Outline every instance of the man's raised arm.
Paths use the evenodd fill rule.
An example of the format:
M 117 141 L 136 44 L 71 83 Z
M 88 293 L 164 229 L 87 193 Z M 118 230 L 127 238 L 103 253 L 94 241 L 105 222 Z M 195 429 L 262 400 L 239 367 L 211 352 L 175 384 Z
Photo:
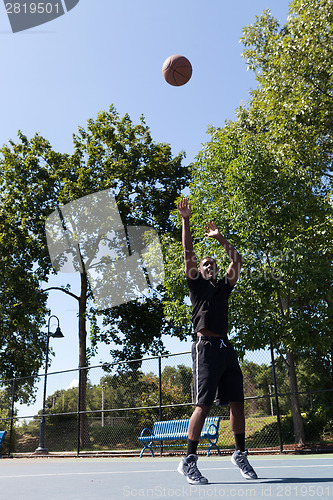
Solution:
M 182 243 L 184 251 L 185 271 L 186 276 L 193 280 L 196 276 L 198 271 L 197 262 L 196 256 L 193 249 L 193 245 L 192 238 L 190 230 L 190 224 L 189 220 L 191 213 L 191 207 L 189 202 L 185 197 L 177 204 L 177 208 L 182 218 Z
M 215 238 L 224 248 L 231 262 L 228 269 L 227 274 L 228 280 L 231 287 L 235 286 L 236 283 L 239 277 L 242 264 L 242 257 L 232 245 L 223 237 L 218 229 L 214 223 L 210 221 L 208 221 L 205 227 L 207 231 L 206 236 Z

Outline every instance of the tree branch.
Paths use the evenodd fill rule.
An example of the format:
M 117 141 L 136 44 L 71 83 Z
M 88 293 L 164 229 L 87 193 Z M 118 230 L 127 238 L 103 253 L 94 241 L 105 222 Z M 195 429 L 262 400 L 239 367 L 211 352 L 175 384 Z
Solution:
M 69 295 L 74 298 L 78 301 L 79 301 L 79 297 L 64 288 L 58 287 L 51 287 L 44 290 L 42 291 L 58 290 L 63 292 Z
M 288 368 L 289 366 L 287 359 L 288 358 L 285 358 L 280 348 L 276 346 L 275 348 L 283 361 L 284 361 L 287 366 Z

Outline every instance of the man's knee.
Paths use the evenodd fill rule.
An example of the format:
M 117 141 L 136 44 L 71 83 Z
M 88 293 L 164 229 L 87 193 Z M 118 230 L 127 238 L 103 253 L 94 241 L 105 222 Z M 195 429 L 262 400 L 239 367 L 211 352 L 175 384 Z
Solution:
M 205 419 L 209 412 L 211 406 L 201 405 L 196 407 L 190 419 L 189 428 L 189 432 L 188 436 L 190 440 L 199 441 L 202 428 L 204 424 Z
M 242 402 L 229 402 L 230 410 L 230 417 L 237 422 L 245 420 L 244 403 Z
M 244 402 L 231 402 L 230 400 L 229 404 L 230 408 L 233 413 L 244 413 Z
M 196 413 L 201 415 L 202 417 L 206 417 L 208 415 L 211 408 L 211 406 L 205 405 L 199 405 L 197 406 L 195 411 Z

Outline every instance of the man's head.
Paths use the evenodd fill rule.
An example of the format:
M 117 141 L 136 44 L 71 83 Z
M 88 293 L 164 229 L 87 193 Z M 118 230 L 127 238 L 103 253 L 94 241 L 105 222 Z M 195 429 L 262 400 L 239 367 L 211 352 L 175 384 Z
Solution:
M 204 279 L 206 279 L 215 282 L 217 278 L 218 270 L 217 264 L 213 258 L 209 256 L 205 256 L 200 262 L 200 269 L 199 267 L 200 272 Z

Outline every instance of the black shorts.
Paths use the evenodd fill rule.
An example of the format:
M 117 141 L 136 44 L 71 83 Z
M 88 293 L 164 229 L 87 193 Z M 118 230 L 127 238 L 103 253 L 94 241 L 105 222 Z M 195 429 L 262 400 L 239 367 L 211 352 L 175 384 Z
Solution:
M 200 336 L 192 347 L 195 405 L 212 405 L 215 399 L 218 405 L 226 405 L 229 401 L 236 402 L 244 402 L 243 383 L 243 377 L 235 350 L 230 342 L 217 337 L 208 337 Z

